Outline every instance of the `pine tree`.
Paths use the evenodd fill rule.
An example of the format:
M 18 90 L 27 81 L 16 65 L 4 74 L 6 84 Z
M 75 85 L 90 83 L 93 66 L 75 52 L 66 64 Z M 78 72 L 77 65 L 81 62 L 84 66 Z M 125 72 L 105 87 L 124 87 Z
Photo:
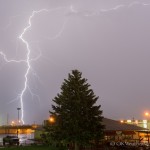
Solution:
M 56 105 L 52 105 L 53 111 L 50 111 L 50 114 L 54 117 L 56 122 L 55 123 L 53 135 L 56 139 L 64 140 L 68 142 L 74 143 L 76 148 L 77 149 L 79 145 L 81 145 L 89 143 L 90 141 L 99 140 L 102 138 L 104 126 L 101 124 L 103 119 L 102 115 L 102 111 L 100 109 L 101 105 L 97 106 L 96 107 L 96 103 L 98 99 L 94 94 L 93 90 L 89 88 L 91 86 L 87 83 L 87 79 L 83 78 L 82 77 L 82 73 L 77 70 L 73 70 L 71 74 L 68 75 L 68 79 L 64 79 L 64 81 L 61 87 L 61 91 L 53 100 L 54 104 Z

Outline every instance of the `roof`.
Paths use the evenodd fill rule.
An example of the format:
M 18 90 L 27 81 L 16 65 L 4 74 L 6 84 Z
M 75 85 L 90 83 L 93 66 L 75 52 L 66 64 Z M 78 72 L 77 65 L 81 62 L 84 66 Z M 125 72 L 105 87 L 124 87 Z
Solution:
M 128 124 L 119 122 L 119 121 L 114 120 L 106 118 L 103 118 L 103 123 L 105 126 L 105 130 L 108 131 L 147 131 L 150 129 L 143 128 L 136 125 Z

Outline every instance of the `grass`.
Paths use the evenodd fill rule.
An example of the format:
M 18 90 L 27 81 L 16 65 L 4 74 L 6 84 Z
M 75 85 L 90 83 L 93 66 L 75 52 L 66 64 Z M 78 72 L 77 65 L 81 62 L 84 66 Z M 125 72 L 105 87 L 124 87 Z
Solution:
M 17 146 L 19 147 L 15 146 L 10 147 L 0 148 L 3 150 L 58 150 L 60 149 L 55 147 L 49 146 Z

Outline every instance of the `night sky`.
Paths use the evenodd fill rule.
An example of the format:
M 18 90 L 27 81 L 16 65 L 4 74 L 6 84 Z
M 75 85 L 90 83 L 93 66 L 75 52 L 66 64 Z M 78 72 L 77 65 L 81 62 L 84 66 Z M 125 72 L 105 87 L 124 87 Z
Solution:
M 17 120 L 18 115 L 17 108 L 21 106 L 20 117 L 25 124 L 36 123 L 40 123 L 49 117 L 49 110 L 51 110 L 52 99 L 60 92 L 60 87 L 63 81 L 73 69 L 77 69 L 83 73 L 83 77 L 87 78 L 89 83 L 94 91 L 96 96 L 100 96 L 97 104 L 101 104 L 101 108 L 105 117 L 113 119 L 131 119 L 133 118 L 142 119 L 144 111 L 150 111 L 150 21 L 150 0 L 58 0 L 0 0 L 0 90 L 0 125 L 6 124 L 8 119 L 9 123 L 13 120 Z

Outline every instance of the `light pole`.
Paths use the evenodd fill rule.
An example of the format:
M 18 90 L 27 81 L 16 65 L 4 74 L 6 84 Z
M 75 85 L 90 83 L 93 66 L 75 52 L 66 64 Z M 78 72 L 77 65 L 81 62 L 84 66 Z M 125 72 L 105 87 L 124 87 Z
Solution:
M 149 118 L 150 114 L 149 112 L 145 112 L 144 116 L 145 115 L 147 118 L 148 116 Z M 147 128 L 150 129 L 149 124 L 149 120 L 148 118 L 146 124 L 147 122 Z M 148 144 L 150 139 L 149 138 L 149 131 L 147 131 L 148 142 Z
M 147 120 L 147 127 L 149 130 L 149 121 L 148 117 L 150 117 L 150 113 L 149 112 L 145 112 L 144 114 Z
M 17 138 L 18 136 L 18 132 L 19 120 L 19 112 L 21 109 L 22 108 L 17 108 L 18 112 L 18 118 L 17 131 Z

